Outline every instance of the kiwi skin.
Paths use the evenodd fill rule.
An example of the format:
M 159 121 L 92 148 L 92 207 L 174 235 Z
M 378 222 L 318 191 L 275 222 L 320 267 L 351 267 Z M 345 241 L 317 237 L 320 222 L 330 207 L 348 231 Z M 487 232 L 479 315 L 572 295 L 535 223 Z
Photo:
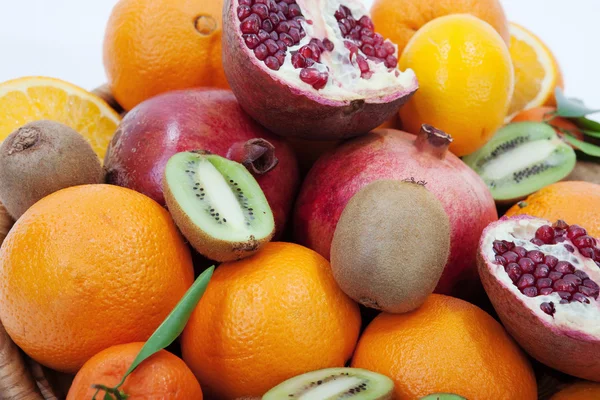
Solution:
M 9 135 L 0 147 L 0 200 L 13 218 L 17 219 L 30 207 L 39 200 L 52 193 L 65 188 L 79 185 L 104 183 L 105 173 L 100 160 L 86 139 L 75 130 L 61 123 L 47 120 L 40 120 L 26 124 Z
M 342 213 L 335 231 L 331 248 L 331 266 L 336 281 L 347 295 L 365 306 L 391 313 L 403 313 L 417 309 L 434 290 L 441 276 L 449 256 L 451 228 L 449 218 L 439 200 L 420 183 L 382 180 L 368 185 L 352 197 Z

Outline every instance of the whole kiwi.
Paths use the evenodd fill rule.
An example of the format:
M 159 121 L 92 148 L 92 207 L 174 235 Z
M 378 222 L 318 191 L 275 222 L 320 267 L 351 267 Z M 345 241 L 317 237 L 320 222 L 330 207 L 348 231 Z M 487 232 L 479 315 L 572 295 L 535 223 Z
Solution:
M 78 185 L 103 183 L 105 174 L 100 160 L 84 137 L 70 127 L 58 122 L 46 120 L 39 120 L 25 125 L 9 135 L 0 147 L 0 200 L 8 212 L 14 219 L 18 219 L 29 207 L 42 198 L 61 189 Z
M 420 183 L 404 181 L 380 180 L 366 186 L 352 197 L 342 213 L 334 234 L 331 250 L 331 267 L 337 283 L 347 295 L 365 306 L 392 313 L 403 313 L 417 309 L 434 290 L 441 276 L 449 256 L 451 228 L 449 218 L 439 200 Z

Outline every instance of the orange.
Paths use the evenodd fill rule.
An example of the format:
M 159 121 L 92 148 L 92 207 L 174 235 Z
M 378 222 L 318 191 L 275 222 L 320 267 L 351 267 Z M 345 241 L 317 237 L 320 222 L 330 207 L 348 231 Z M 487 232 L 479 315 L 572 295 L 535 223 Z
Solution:
M 141 364 L 128 376 L 120 390 L 130 397 L 127 399 L 136 400 L 166 399 L 173 400 L 202 400 L 203 396 L 200 386 L 192 372 L 181 359 L 162 349 Z M 67 396 L 67 400 L 74 400 L 91 399 L 96 391 L 90 386 L 97 384 L 112 388 L 118 384 L 144 344 L 143 342 L 118 345 L 105 349 L 88 360 L 77 374 Z M 105 392 L 101 391 L 96 399 L 103 399 Z
M 141 102 L 158 94 L 173 90 L 204 86 L 228 88 L 222 65 L 221 56 L 222 15 L 223 0 L 120 0 L 113 9 L 106 29 L 104 41 L 104 65 L 114 97 L 124 109 L 129 110 Z
M 594 237 L 600 237 L 600 185 L 579 181 L 564 181 L 547 186 L 515 205 L 506 212 L 506 216 L 511 216 L 523 214 L 546 219 L 554 222 L 559 219 L 563 220 L 570 224 L 577 224 L 582 226 Z
M 511 121 L 512 122 L 532 121 L 535 122 L 546 122 L 553 126 L 559 135 L 563 135 L 565 130 L 570 132 L 578 139 L 583 140 L 583 134 L 575 124 L 566 118 L 558 117 L 552 117 L 552 114 L 556 112 L 556 108 L 554 107 L 544 106 L 546 107 L 537 107 L 519 112 Z
M 43 77 L 25 77 L 0 83 L 0 109 L 2 113 L 0 117 L 0 141 L 4 140 L 8 135 L 26 123 L 43 119 L 53 120 L 66 124 L 84 136 L 102 161 L 108 145 L 120 122 L 120 116 L 101 98 L 81 88 L 58 79 Z
M 556 105 L 554 94 L 556 87 L 563 87 L 562 75 L 556 59 L 550 50 L 539 37 L 521 26 L 510 22 L 510 52 L 515 72 L 515 88 L 508 114 L 508 120 L 520 111 L 547 105 Z
M 550 400 L 596 400 L 600 399 L 600 383 L 586 382 L 578 382 L 562 390 L 550 398 Z
M 274 386 L 296 375 L 328 367 L 342 367 L 351 356 L 357 340 L 361 321 L 358 306 L 347 297 L 335 283 L 328 261 L 310 249 L 292 243 L 269 243 L 257 254 L 241 261 L 223 264 L 218 267 L 183 333 L 181 342 L 183 358 L 198 378 L 208 397 L 231 399 L 247 396 L 259 397 Z
M 11 338 L 33 359 L 46 366 L 64 372 L 74 373 L 93 355 L 113 345 L 146 340 L 170 312 L 193 282 L 194 274 L 190 252 L 167 211 L 150 198 L 129 189 L 108 185 L 86 185 L 64 189 L 49 195 L 32 206 L 12 228 L 0 249 L 0 318 Z
M 489 315 L 474 305 L 455 298 L 434 294 L 429 297 L 421 308 L 406 314 L 380 314 L 367 328 L 360 339 L 352 363 L 353 367 L 363 368 L 387 375 L 395 381 L 395 398 L 399 400 L 412 400 L 434 393 L 453 393 L 471 400 L 512 399 L 537 400 L 537 387 L 533 371 L 526 357 L 500 324 Z
M 483 146 L 503 124 L 510 101 L 514 84 L 514 74 L 509 52 L 507 47 L 498 34 L 489 24 L 468 14 L 456 14 L 438 18 L 424 25 L 412 38 L 406 47 L 399 62 L 400 69 L 404 70 L 410 68 L 415 72 L 419 80 L 419 91 L 399 110 L 403 128 L 412 134 L 418 134 L 423 123 L 430 124 L 452 136 L 453 141 L 449 148 L 456 156 L 463 156 L 474 152 Z
M 399 54 L 402 54 L 404 48 L 415 33 L 427 23 L 436 18 L 452 14 L 468 13 L 489 23 L 502 37 L 505 42 L 509 44 L 509 32 L 506 17 L 500 1 L 496 0 L 375 0 L 371 10 L 372 18 L 377 32 L 398 45 Z

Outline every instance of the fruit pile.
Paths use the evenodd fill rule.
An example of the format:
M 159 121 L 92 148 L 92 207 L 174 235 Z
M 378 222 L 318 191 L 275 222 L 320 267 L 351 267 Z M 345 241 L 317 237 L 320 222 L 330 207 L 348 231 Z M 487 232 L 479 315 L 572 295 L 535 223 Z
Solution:
M 104 63 L 109 83 L 91 92 L 52 77 L 23 77 L 0 84 L 0 399 L 135 400 L 347 399 L 528 400 L 600 399 L 600 167 L 600 124 L 587 117 L 598 111 L 564 95 L 560 68 L 546 44 L 525 28 L 508 22 L 498 0 L 376 0 L 370 12 L 360 0 L 120 0 L 111 13 L 104 41 Z

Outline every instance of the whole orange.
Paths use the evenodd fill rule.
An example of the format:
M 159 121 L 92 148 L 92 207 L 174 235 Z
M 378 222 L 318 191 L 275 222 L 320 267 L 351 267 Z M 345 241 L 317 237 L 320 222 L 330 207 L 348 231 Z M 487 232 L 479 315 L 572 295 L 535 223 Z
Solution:
M 432 20 L 446 15 L 468 13 L 489 23 L 500 34 L 507 45 L 511 42 L 507 20 L 501 2 L 497 0 L 375 0 L 371 10 L 372 17 L 376 30 L 385 37 L 398 45 L 399 55 L 401 55 L 405 47 L 414 34 L 424 25 Z
M 142 101 L 161 93 L 173 90 L 205 86 L 228 88 L 222 65 L 221 53 L 222 19 L 223 0 L 120 0 L 113 9 L 105 32 L 104 43 L 104 65 L 112 92 L 118 103 L 128 111 Z
M 146 340 L 161 323 L 193 283 L 194 275 L 190 252 L 167 211 L 150 198 L 129 189 L 108 185 L 86 185 L 63 189 L 42 199 L 25 212 L 11 230 L 0 249 L 0 318 L 11 338 L 30 356 L 41 364 L 63 372 L 74 373 L 93 355 L 113 345 Z
M 556 112 L 556 108 L 554 107 L 545 106 L 530 109 L 519 112 L 510 122 L 521 122 L 525 121 L 542 122 L 546 122 L 554 127 L 558 134 L 563 134 L 563 130 L 570 131 L 577 139 L 583 140 L 583 134 L 574 123 L 565 118 L 559 117 L 552 117 L 552 114 Z
M 476 306 L 459 299 L 433 294 L 418 310 L 405 314 L 380 314 L 367 328 L 360 339 L 352 363 L 353 367 L 363 368 L 387 375 L 395 381 L 395 398 L 399 400 L 411 400 L 433 393 L 454 393 L 471 400 L 510 399 L 537 400 L 537 387 L 533 371 L 525 355 L 496 320 Z
M 181 359 L 162 349 L 140 364 L 127 378 L 124 383 L 119 389 L 132 400 L 168 399 L 173 400 L 202 400 L 203 396 L 201 388 L 193 373 Z M 67 396 L 67 400 L 74 400 L 91 399 L 97 390 L 91 387 L 96 384 L 112 388 L 117 385 L 143 346 L 144 342 L 138 342 L 114 346 L 100 352 L 87 361 L 77 374 Z M 101 391 L 97 397 L 98 399 L 103 398 L 105 392 Z
M 310 249 L 292 243 L 269 243 L 257 254 L 241 261 L 221 264 L 217 269 L 183 333 L 181 342 L 183 358 L 198 378 L 208 397 L 231 399 L 247 396 L 261 396 L 268 390 L 287 379 L 303 373 L 329 367 L 342 367 L 351 356 L 357 341 L 361 322 L 358 306 L 339 289 L 334 280 L 328 261 Z
M 506 212 L 505 216 L 511 216 L 524 214 L 549 220 L 553 222 L 559 219 L 566 221 L 569 225 L 576 224 L 583 226 L 593 237 L 600 237 L 600 185 L 592 183 L 579 181 L 563 181 L 548 186 L 531 195 L 523 201 L 516 204 Z
M 579 382 L 571 385 L 552 396 L 549 400 L 589 400 L 600 399 L 600 383 L 586 382 Z

